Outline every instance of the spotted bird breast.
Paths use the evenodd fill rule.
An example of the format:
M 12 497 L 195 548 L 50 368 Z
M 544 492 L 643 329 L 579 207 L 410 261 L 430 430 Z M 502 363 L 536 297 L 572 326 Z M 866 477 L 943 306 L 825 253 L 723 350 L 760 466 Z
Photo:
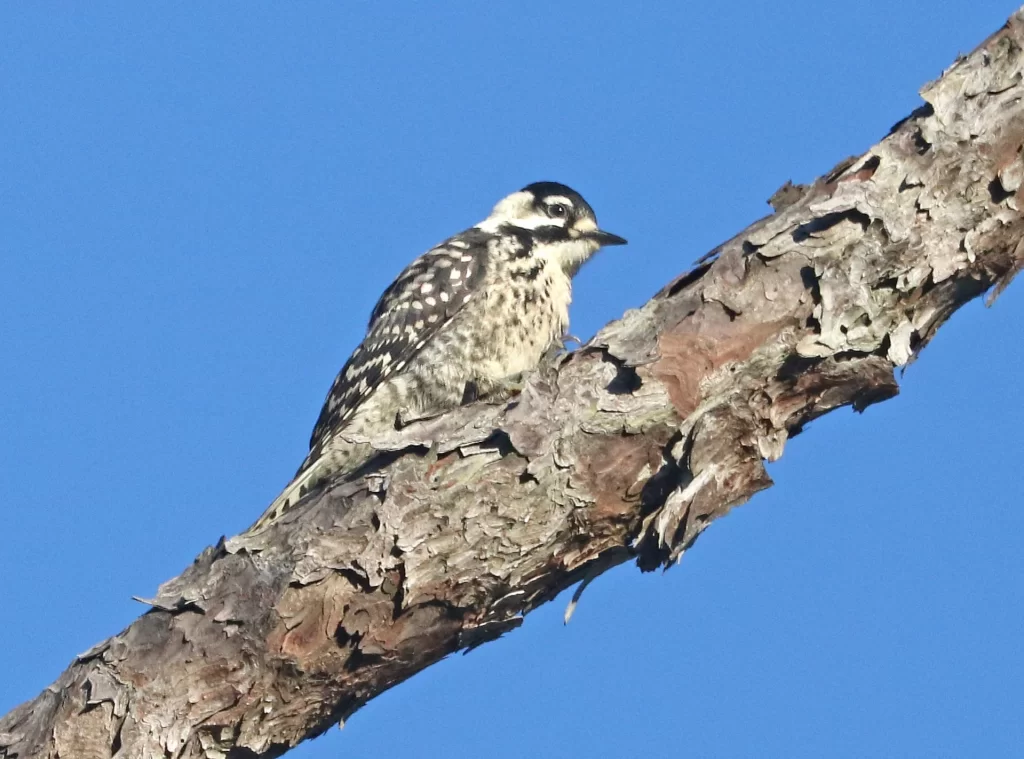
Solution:
M 569 306 L 571 301 L 571 279 L 553 262 L 536 259 L 529 259 L 503 273 L 499 280 L 485 287 L 482 318 L 495 321 L 498 327 L 489 333 L 493 338 L 480 346 L 481 358 L 479 366 L 484 378 L 496 381 L 534 369 L 550 346 L 562 338 L 568 327 Z

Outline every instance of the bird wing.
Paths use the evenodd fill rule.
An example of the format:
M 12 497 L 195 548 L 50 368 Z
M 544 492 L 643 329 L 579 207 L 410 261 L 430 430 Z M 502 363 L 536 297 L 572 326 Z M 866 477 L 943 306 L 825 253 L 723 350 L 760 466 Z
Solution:
M 487 265 L 488 241 L 493 237 L 475 227 L 440 244 L 413 261 L 382 294 L 371 315 L 366 335 L 336 377 L 324 403 L 310 440 L 311 452 L 343 427 L 364 400 L 392 375 L 402 370 L 417 353 L 452 319 L 483 280 Z

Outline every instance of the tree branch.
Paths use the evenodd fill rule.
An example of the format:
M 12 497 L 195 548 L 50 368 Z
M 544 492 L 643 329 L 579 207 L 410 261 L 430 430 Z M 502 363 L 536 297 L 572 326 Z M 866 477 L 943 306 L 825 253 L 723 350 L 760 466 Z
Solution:
M 379 453 L 358 476 L 332 485 L 266 531 L 221 541 L 148 601 L 153 608 L 124 631 L 83 654 L 42 694 L 0 719 L 0 757 L 271 757 L 343 720 L 376 695 L 454 651 L 482 644 L 519 625 L 524 615 L 574 583 L 633 557 L 644 570 L 674 564 L 710 522 L 771 484 L 762 461 L 775 459 L 808 421 L 840 406 L 862 408 L 898 393 L 893 369 L 908 365 L 955 309 L 989 289 L 996 295 L 1024 265 L 1024 222 L 1021 217 L 1024 137 L 1024 12 L 1018 11 L 1007 25 L 921 92 L 926 103 L 863 156 L 846 160 L 810 186 L 789 186 L 772 198 L 777 210 L 727 242 L 645 305 L 610 324 L 582 349 L 536 372 L 518 399 L 504 406 L 475 405 L 371 441 Z

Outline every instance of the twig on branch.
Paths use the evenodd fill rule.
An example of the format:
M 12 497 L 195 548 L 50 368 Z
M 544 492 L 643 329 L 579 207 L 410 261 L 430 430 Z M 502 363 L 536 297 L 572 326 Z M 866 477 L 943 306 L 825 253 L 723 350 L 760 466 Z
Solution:
M 264 533 L 223 540 L 148 601 L 153 608 L 124 631 L 78 657 L 51 687 L 0 720 L 0 757 L 273 757 L 347 717 L 373 697 L 454 651 L 482 644 L 520 625 L 523 615 L 594 572 L 631 558 L 646 570 L 675 563 L 709 523 L 771 484 L 764 467 L 808 421 L 840 406 L 862 408 L 897 394 L 894 368 L 906 366 L 957 308 L 986 291 L 999 292 L 1024 265 L 1024 222 L 1021 217 L 1024 137 L 1024 15 L 1019 11 L 1005 27 L 922 91 L 925 104 L 864 155 L 845 161 L 809 187 L 788 186 L 773 198 L 777 212 L 743 231 L 645 305 L 604 328 L 588 345 L 533 375 L 519 399 L 504 406 L 474 405 L 372 442 L 380 453 L 359 477 L 331 485 Z

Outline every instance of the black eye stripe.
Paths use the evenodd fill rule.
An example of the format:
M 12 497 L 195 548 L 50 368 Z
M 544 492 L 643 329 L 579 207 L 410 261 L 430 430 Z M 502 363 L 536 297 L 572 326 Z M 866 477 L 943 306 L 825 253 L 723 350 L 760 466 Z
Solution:
M 536 241 L 544 243 L 559 242 L 570 240 L 569 232 L 563 225 L 547 225 L 537 227 L 532 230 L 532 235 Z

